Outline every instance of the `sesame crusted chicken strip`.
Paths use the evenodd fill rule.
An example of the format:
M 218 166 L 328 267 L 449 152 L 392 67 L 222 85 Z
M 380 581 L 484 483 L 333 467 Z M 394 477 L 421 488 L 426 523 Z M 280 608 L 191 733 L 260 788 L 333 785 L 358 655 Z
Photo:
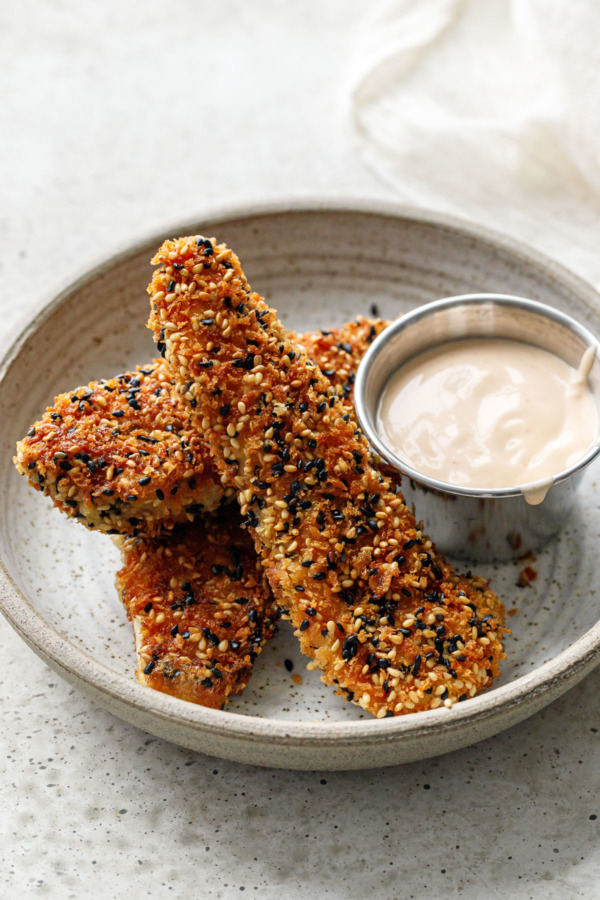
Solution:
M 213 464 L 206 445 L 191 423 L 189 405 L 182 401 L 169 368 L 160 360 L 107 380 L 96 382 L 61 395 L 17 445 L 16 466 L 35 488 L 50 496 L 57 508 L 91 528 L 114 534 L 133 533 L 140 526 L 146 530 L 170 528 L 177 522 L 186 522 L 202 511 L 215 511 L 228 497 Z
M 241 692 L 249 681 L 255 660 L 267 640 L 276 634 L 279 613 L 248 532 L 240 528 L 239 510 L 233 504 L 213 516 L 205 516 L 193 522 L 176 526 L 169 534 L 156 537 L 142 536 L 125 538 L 121 544 L 123 566 L 117 576 L 117 586 L 129 618 L 133 621 L 138 664 L 136 675 L 142 684 L 185 700 L 213 708 L 223 708 L 231 695 Z
M 248 683 L 256 656 L 266 641 L 276 633 L 279 611 L 259 564 L 255 584 L 240 597 L 237 583 L 258 561 L 249 533 L 240 527 L 239 509 L 221 509 L 218 518 L 205 516 L 192 523 L 178 526 L 163 537 L 143 535 L 120 542 L 124 566 L 117 576 L 117 586 L 129 617 L 133 621 L 138 659 L 136 674 L 142 684 L 192 702 L 217 708 L 222 707 L 231 693 L 239 693 Z M 360 318 L 339 328 L 297 335 L 296 339 L 327 370 L 327 377 L 346 402 L 351 404 L 355 371 L 368 346 L 386 324 Z M 191 416 L 190 407 L 181 399 L 182 415 Z M 182 601 L 176 589 L 182 585 L 186 593 Z M 155 373 L 167 364 L 162 361 L 155 364 Z M 219 562 L 218 553 L 225 555 L 225 562 Z
M 57 507 L 92 529 L 122 534 L 169 529 L 203 511 L 213 511 L 232 494 L 222 485 L 208 451 L 191 422 L 191 408 L 178 391 L 173 374 L 164 360 L 156 360 L 133 371 L 62 394 L 17 446 L 15 462 L 19 471 L 28 478 L 33 487 L 50 496 Z M 383 322 L 360 319 L 336 329 L 299 335 L 297 339 L 325 369 L 331 382 L 350 403 L 355 371 L 370 342 L 385 327 Z
M 432 708 L 469 698 L 492 683 L 502 656 L 503 606 L 482 578 L 458 576 L 423 533 L 396 487 L 375 468 L 367 443 L 351 413 L 314 362 L 288 336 L 274 311 L 250 288 L 236 256 L 227 247 L 205 238 L 188 237 L 164 243 L 153 262 L 159 265 L 149 288 L 152 309 L 149 324 L 179 380 L 182 396 L 195 407 L 195 415 L 226 483 L 236 487 L 242 513 L 250 528 L 275 595 L 293 623 L 303 651 L 322 672 L 322 678 L 378 718 Z

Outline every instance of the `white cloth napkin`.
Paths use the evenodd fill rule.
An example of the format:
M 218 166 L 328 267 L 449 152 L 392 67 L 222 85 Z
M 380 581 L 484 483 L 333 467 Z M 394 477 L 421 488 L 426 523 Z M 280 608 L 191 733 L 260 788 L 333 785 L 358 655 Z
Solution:
M 600 2 L 596 0 L 397 0 L 376 4 L 374 13 L 363 21 L 350 71 L 351 122 L 369 164 L 394 187 L 398 199 L 471 218 L 534 244 L 597 284 L 600 280 Z

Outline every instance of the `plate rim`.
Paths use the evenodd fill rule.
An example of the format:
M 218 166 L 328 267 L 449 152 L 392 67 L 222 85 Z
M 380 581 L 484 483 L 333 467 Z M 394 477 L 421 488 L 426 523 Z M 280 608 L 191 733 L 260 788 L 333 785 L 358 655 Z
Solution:
M 44 619 L 14 582 L 0 555 L 0 611 L 23 640 L 64 677 L 69 675 L 108 699 L 156 719 L 234 741 L 260 741 L 268 737 L 273 744 L 298 746 L 377 743 L 401 738 L 405 740 L 425 738 L 443 727 L 446 734 L 485 722 L 526 702 L 565 689 L 600 663 L 600 618 L 590 629 L 553 658 L 515 680 L 470 699 L 464 704 L 380 720 L 373 718 L 343 721 L 308 722 L 297 719 L 282 719 L 209 709 L 142 686 L 137 680 L 113 670 L 62 635 Z M 30 310 L 25 321 L 15 324 L 0 360 L 0 385 L 27 339 L 63 304 L 72 292 L 150 246 L 158 246 L 169 234 L 190 233 L 203 221 L 211 229 L 229 221 L 284 214 L 341 213 L 402 219 L 454 233 L 517 257 L 522 262 L 555 278 L 592 310 L 599 311 L 600 294 L 589 282 L 538 250 L 511 237 L 468 220 L 427 209 L 378 200 L 321 197 L 313 199 L 296 199 L 219 207 L 204 214 L 154 231 L 83 268 L 73 277 L 64 280 L 62 286 L 48 291 Z

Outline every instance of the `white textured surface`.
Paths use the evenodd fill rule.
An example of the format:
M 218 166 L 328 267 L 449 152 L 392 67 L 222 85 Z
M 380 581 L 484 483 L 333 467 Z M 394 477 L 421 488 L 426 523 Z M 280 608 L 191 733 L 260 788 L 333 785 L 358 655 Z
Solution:
M 598 81 L 600 6 L 593 0 L 427 0 L 383 0 L 373 5 L 352 69 L 350 98 L 351 117 L 367 159 L 404 199 L 483 220 L 531 242 L 567 264 L 578 268 L 594 281 L 600 281 L 597 247 L 600 206 L 600 158 L 597 138 L 600 109 Z
M 421 764 L 356 774 L 270 772 L 209 759 L 151 738 L 97 708 L 52 674 L 0 621 L 0 760 L 0 895 L 8 897 L 165 896 L 235 897 L 244 890 L 258 897 L 412 897 L 596 898 L 600 873 L 598 846 L 599 784 L 600 671 L 542 713 L 517 728 L 473 748 Z M 323 4 L 192 0 L 135 4 L 12 1 L 0 13 L 0 66 L 4 88 L 0 105 L 0 145 L 4 174 L 0 222 L 3 325 L 13 324 L 38 299 L 86 264 L 149 231 L 218 206 L 290 196 L 328 195 L 390 198 L 390 191 L 365 169 L 344 132 L 344 66 L 358 38 L 363 5 L 353 0 L 330 0 Z

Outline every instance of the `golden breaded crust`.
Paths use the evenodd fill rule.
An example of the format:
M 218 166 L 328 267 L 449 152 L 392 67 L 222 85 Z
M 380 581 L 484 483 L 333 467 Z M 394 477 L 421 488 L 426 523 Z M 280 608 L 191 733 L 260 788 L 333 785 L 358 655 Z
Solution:
M 161 359 L 128 373 L 60 395 L 17 448 L 15 463 L 35 488 L 50 496 L 57 507 L 89 527 L 105 532 L 123 534 L 170 529 L 175 523 L 189 520 L 200 511 L 213 511 L 229 498 L 213 466 L 209 452 L 191 423 L 191 410 L 175 387 L 171 369 Z M 334 330 L 298 335 L 298 339 L 326 370 L 331 382 L 350 403 L 355 371 L 370 342 L 386 323 L 361 319 Z
M 172 532 L 157 538 L 137 536 L 122 541 L 123 566 L 117 576 L 117 585 L 128 615 L 134 624 L 138 662 L 136 674 L 142 684 L 185 700 L 218 709 L 248 684 L 255 659 L 267 640 L 277 632 L 278 610 L 248 533 L 240 528 L 239 509 L 234 505 L 224 509 L 216 516 L 206 516 L 191 523 L 176 526 Z
M 362 358 L 375 338 L 380 334 L 389 323 L 379 319 L 369 319 L 359 316 L 356 320 L 345 323 L 342 327 L 299 334 L 290 333 L 290 338 L 301 346 L 308 357 L 315 361 L 323 374 L 345 402 L 352 406 L 355 375 Z
M 503 606 L 483 579 L 458 576 L 422 532 L 397 489 L 373 464 L 369 447 L 354 418 L 320 370 L 288 336 L 275 313 L 250 288 L 235 254 L 209 239 L 189 237 L 163 243 L 154 261 L 159 265 L 149 288 L 152 299 L 150 327 L 178 378 L 182 395 L 191 406 L 226 483 L 237 488 L 239 502 L 276 596 L 294 624 L 303 652 L 314 659 L 326 683 L 339 685 L 349 698 L 378 717 L 434 708 L 468 698 L 492 683 L 502 656 Z
M 111 533 L 133 533 L 140 526 L 147 530 L 187 521 L 200 511 L 212 511 L 225 501 L 225 491 L 211 461 L 207 447 L 190 422 L 189 409 L 174 386 L 173 376 L 164 361 L 155 362 L 106 381 L 95 382 L 60 396 L 17 446 L 16 466 L 36 488 L 51 496 L 58 508 L 92 528 Z

